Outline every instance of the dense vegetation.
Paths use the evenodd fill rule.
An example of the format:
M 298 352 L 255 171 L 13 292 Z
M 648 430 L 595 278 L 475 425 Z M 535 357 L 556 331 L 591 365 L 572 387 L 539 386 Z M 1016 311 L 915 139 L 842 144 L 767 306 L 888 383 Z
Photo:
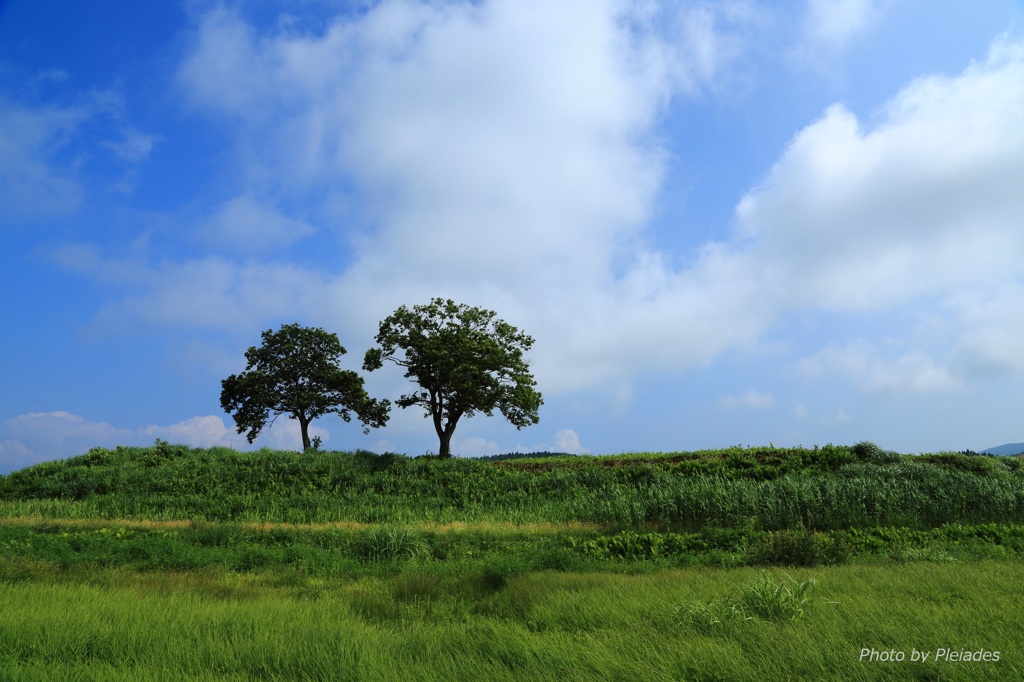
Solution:
M 476 460 L 332 452 L 244 452 L 176 446 L 158 441 L 154 447 L 98 449 L 68 460 L 44 463 L 0 477 L 0 671 L 4 679 L 708 679 L 1010 679 L 1024 675 L 1014 644 L 1024 637 L 1019 619 L 1024 533 L 1024 471 L 1020 459 L 955 453 L 909 456 L 884 451 L 869 443 L 815 448 L 742 448 L 690 453 L 637 453 L 610 457 L 510 456 Z M 949 662 L 872 664 L 857 657 L 864 648 L 909 651 L 954 647 L 1002 654 L 1000 660 L 960 666 Z
M 70 460 L 44 463 L 0 477 L 0 515 L 75 518 L 321 523 L 344 521 L 394 524 L 472 522 L 543 523 L 591 523 L 608 527 L 699 532 L 708 528 L 836 530 L 896 526 L 926 531 L 950 523 L 1024 522 L 1024 473 L 1020 459 L 948 454 L 903 457 L 868 444 L 807 449 L 743 448 L 694 453 L 636 454 L 612 457 L 547 457 L 488 462 L 472 460 L 329 452 L 238 452 L 222 448 L 203 450 L 159 443 L 151 448 L 96 449 Z
M 868 443 L 807 449 L 744 448 L 692 453 L 641 453 L 610 457 L 540 456 L 489 461 L 356 453 L 204 450 L 158 442 L 153 448 L 96 449 L 70 460 L 43 463 L 0 478 L 0 557 L 38 560 L 65 567 L 81 563 L 149 570 L 189 570 L 213 566 L 247 570 L 300 571 L 307 575 L 338 576 L 397 570 L 411 559 L 426 559 L 500 576 L 539 570 L 613 570 L 642 561 L 648 566 L 829 565 L 857 560 L 927 558 L 979 559 L 1024 555 L 1024 475 L 1020 460 L 949 453 L 913 457 L 885 452 Z

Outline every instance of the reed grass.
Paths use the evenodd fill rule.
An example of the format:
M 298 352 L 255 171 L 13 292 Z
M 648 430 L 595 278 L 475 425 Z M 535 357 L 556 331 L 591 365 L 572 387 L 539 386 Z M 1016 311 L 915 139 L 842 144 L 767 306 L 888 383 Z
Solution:
M 475 523 L 521 524 L 572 523 L 694 531 L 709 528 L 805 529 L 820 530 L 898 526 L 926 529 L 953 523 L 1024 522 L 1024 472 L 1018 459 L 941 454 L 916 457 L 879 453 L 878 448 L 829 446 L 812 450 L 733 449 L 698 453 L 637 453 L 621 457 L 554 457 L 490 462 L 458 459 L 444 460 L 364 453 L 235 452 L 221 448 L 203 450 L 163 444 L 152 448 L 97 449 L 72 460 L 45 463 L 0 477 L 0 517 L 39 516 L 47 518 L 230 521 L 250 523 L 327 524 L 341 522 L 401 525 Z

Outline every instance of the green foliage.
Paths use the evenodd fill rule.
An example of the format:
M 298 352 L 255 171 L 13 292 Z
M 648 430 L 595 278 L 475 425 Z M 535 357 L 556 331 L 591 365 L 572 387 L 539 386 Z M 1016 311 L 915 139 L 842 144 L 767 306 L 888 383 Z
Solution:
M 77 463 L 84 467 L 104 466 L 110 464 L 113 459 L 112 453 L 104 448 L 98 447 L 93 447 L 87 453 L 76 458 Z M 156 444 L 160 446 L 164 442 L 157 439 Z
M 435 298 L 429 304 L 414 306 L 411 310 L 402 306 L 380 323 L 376 343 L 380 346 L 366 352 L 363 368 L 368 371 L 379 369 L 385 359 L 405 368 L 405 377 L 414 381 L 420 388 L 399 398 L 397 404 L 403 408 L 421 406 L 432 420 L 439 439 L 439 457 L 449 457 L 451 435 L 462 417 L 470 418 L 478 411 L 490 417 L 497 408 L 517 429 L 538 422 L 538 409 L 543 403 L 540 393 L 535 390 L 535 381 L 523 354 L 532 347 L 534 339 L 495 316 L 493 311 L 457 304 L 453 301 Z
M 605 535 L 576 545 L 577 551 L 589 557 L 600 559 L 622 559 L 630 561 L 645 560 L 678 556 L 707 548 L 707 543 L 697 534 L 659 533 L 638 533 L 627 529 L 614 535 Z
M 549 529 L 495 528 L 485 525 L 447 529 L 386 524 L 364 527 L 270 526 L 224 522 L 167 523 L 110 521 L 0 521 L 0 581 L 26 573 L 26 567 L 37 566 L 74 570 L 92 566 L 148 571 L 171 570 L 219 570 L 337 578 L 366 575 L 389 576 L 409 565 L 443 567 L 477 576 L 480 589 L 493 592 L 516 576 L 532 571 L 644 571 L 680 566 L 827 566 L 848 563 L 962 562 L 983 559 L 1024 558 L 1024 526 L 986 524 L 975 526 L 951 525 L 925 532 L 902 528 L 879 528 L 797 535 L 793 531 L 713 530 L 690 534 L 588 531 L 567 527 Z
M 762 620 L 778 623 L 792 621 L 803 617 L 807 609 L 812 605 L 816 579 L 811 578 L 799 583 L 789 576 L 777 583 L 770 575 L 762 573 L 759 578 L 741 588 L 738 603 L 744 612 Z
M 338 365 L 340 356 L 346 353 L 335 334 L 290 323 L 277 331 L 267 330 L 262 333 L 262 345 L 246 350 L 247 368 L 239 375 L 232 374 L 222 382 L 221 407 L 233 415 L 239 435 L 244 433 L 251 444 L 270 420 L 284 414 L 299 421 L 304 451 L 312 448 L 307 428 L 313 420 L 327 414 L 337 414 L 348 423 L 353 411 L 365 426 L 364 431 L 385 425 L 388 415 L 390 401 L 376 401 L 368 396 L 363 386 L 363 379 L 351 370 L 342 370 Z
M 852 447 L 828 444 L 820 448 L 816 446 L 812 449 L 764 447 L 745 448 L 739 447 L 683 453 L 631 453 L 620 455 L 590 457 L 544 453 L 535 457 L 525 456 L 514 457 L 502 456 L 495 458 L 505 460 L 501 466 L 528 471 L 538 471 L 564 468 L 627 467 L 631 470 L 642 467 L 652 467 L 681 475 L 718 475 L 730 478 L 740 478 L 763 481 L 775 479 L 788 474 L 815 475 L 834 472 L 846 465 L 861 461 Z
M 749 562 L 754 565 L 798 566 L 807 567 L 845 563 L 851 553 L 849 545 L 842 536 L 838 537 L 832 534 L 795 529 L 791 530 L 770 531 L 759 535 L 749 548 Z
M 924 455 L 919 456 L 920 461 L 926 462 L 953 470 L 962 471 L 983 476 L 1002 476 L 1011 471 L 1018 471 L 1020 459 L 1009 457 L 1001 457 L 982 455 L 967 455 L 960 453 L 944 452 Z
M 876 464 L 888 464 L 900 461 L 900 454 L 890 451 L 885 451 L 875 444 L 867 441 L 862 441 L 853 446 L 853 452 L 861 461 Z

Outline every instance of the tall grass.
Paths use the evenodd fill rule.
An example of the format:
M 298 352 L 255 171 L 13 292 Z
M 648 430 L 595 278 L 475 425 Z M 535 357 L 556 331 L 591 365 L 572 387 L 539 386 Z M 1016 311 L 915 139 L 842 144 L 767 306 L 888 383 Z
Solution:
M 935 455 L 918 458 L 889 454 L 865 446 L 777 450 L 755 449 L 666 454 L 637 454 L 616 458 L 550 458 L 485 462 L 461 459 L 442 460 L 367 453 L 237 452 L 221 448 L 205 450 L 163 444 L 150 448 L 95 449 L 76 459 L 41 464 L 0 478 L 0 516 L 309 523 L 349 522 L 407 524 L 462 522 L 555 523 L 581 522 L 624 527 L 650 526 L 678 530 L 732 528 L 829 530 L 881 526 L 932 528 L 951 523 L 1024 522 L 1024 474 L 1019 459 Z
M 305 591 L 246 582 L 245 575 L 226 587 L 215 580 L 184 582 L 179 574 L 107 573 L 103 584 L 62 580 L 0 584 L 0 675 L 3 679 L 188 680 L 378 680 L 403 679 L 430 680 L 771 680 L 816 679 L 896 680 L 913 679 L 984 680 L 1022 679 L 1024 668 L 1018 645 L 1024 638 L 1024 627 L 1017 615 L 1024 607 L 1024 573 L 1019 562 L 986 562 L 974 564 L 909 564 L 901 566 L 854 566 L 795 571 L 790 577 L 750 569 L 669 571 L 648 575 L 567 574 L 544 572 L 513 576 L 495 590 L 457 576 L 436 577 L 414 566 L 386 580 L 375 577 L 323 583 Z M 676 612 L 688 605 L 726 603 L 732 599 L 760 617 L 738 620 L 725 630 L 677 620 Z M 998 662 L 909 661 L 911 650 L 951 649 L 1000 653 Z M 874 663 L 860 659 L 862 648 L 907 652 L 903 662 Z M 816 581 L 813 605 L 799 586 Z

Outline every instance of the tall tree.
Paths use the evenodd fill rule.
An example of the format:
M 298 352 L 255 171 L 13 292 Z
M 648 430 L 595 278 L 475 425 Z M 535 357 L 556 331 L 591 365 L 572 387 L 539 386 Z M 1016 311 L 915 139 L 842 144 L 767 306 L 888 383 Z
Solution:
M 450 441 L 459 419 L 481 412 L 491 417 L 496 408 L 518 429 L 538 422 L 538 409 L 544 403 L 523 354 L 532 347 L 534 339 L 502 320 L 496 319 L 494 311 L 458 304 L 449 299 L 434 298 L 429 304 L 414 306 L 411 310 L 402 306 L 380 323 L 376 341 L 379 346 L 366 352 L 363 367 L 367 372 L 379 369 L 385 359 L 405 368 L 405 376 L 418 384 L 419 389 L 400 397 L 396 402 L 402 409 L 419 404 L 432 419 L 439 441 L 439 457 L 451 457 Z
M 369 397 L 364 388 L 363 379 L 355 371 L 341 369 L 338 365 L 339 357 L 346 353 L 337 336 L 322 329 L 291 324 L 282 326 L 277 332 L 268 329 L 262 333 L 262 345 L 246 350 L 247 367 L 245 371 L 222 381 L 221 407 L 233 415 L 239 435 L 247 431 L 247 441 L 252 444 L 272 414 L 271 425 L 281 413 L 299 421 L 304 452 L 312 447 L 308 432 L 309 423 L 320 416 L 335 413 L 348 423 L 353 411 L 364 425 L 364 434 L 387 423 L 390 404 L 388 400 L 378 401 Z

